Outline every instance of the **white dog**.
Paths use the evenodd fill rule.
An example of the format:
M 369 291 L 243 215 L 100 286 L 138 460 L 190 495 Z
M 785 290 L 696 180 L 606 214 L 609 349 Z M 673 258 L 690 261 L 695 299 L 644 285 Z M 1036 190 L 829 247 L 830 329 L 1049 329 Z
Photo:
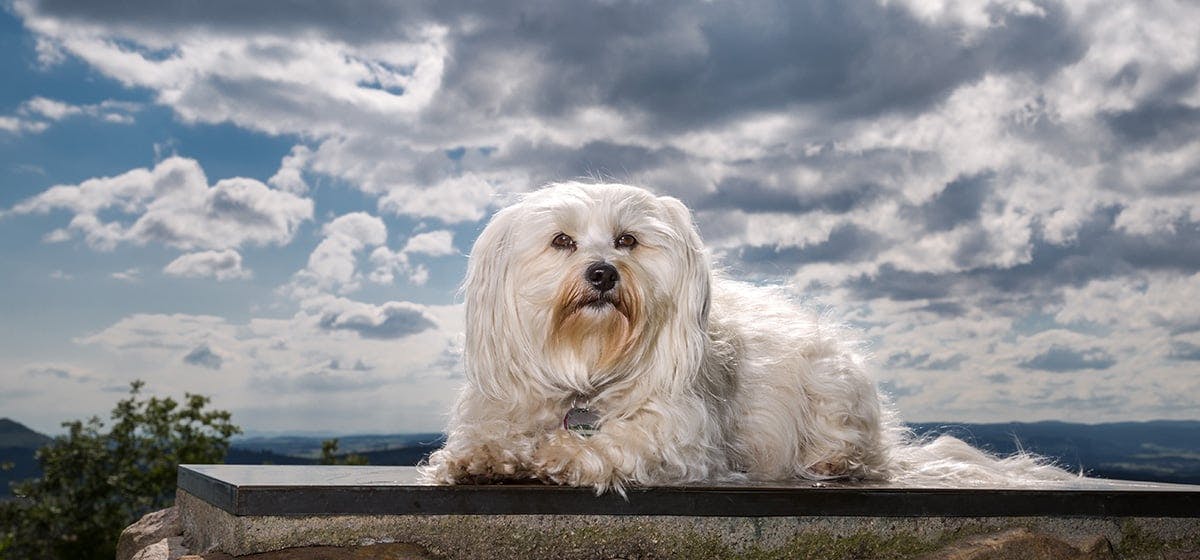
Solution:
M 714 273 L 688 209 L 679 201 L 630 186 L 564 183 L 531 193 L 494 216 L 471 251 L 465 284 L 466 324 L 465 363 L 467 382 L 450 416 L 446 443 L 421 470 L 425 480 L 448 484 L 530 479 L 623 492 L 627 485 L 660 485 L 706 480 L 864 479 L 957 484 L 1019 484 L 1072 477 L 1026 454 L 999 460 L 950 437 L 915 443 L 896 420 L 863 370 L 863 358 L 842 330 L 817 318 L 776 291 L 727 280 Z

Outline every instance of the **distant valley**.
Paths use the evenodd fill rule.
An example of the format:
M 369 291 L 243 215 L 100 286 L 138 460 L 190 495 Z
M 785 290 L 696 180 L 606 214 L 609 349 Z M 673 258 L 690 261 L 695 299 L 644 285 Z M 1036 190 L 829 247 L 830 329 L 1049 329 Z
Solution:
M 1082 469 L 1089 476 L 1178 483 L 1200 484 L 1200 421 L 1153 421 L 1098 424 L 1082 424 L 1059 422 L 972 424 L 916 423 L 909 426 L 920 436 L 929 437 L 944 433 L 959 437 L 979 447 L 1000 454 L 1008 454 L 1020 449 L 1053 458 L 1063 467 L 1075 471 Z M 442 435 L 437 433 L 379 435 L 350 435 L 338 437 L 338 455 L 353 453 L 365 456 L 371 465 L 414 465 L 442 444 Z M 319 462 L 323 441 L 331 437 L 279 435 L 235 438 L 226 461 L 231 464 L 315 464 Z M 0 498 L 9 496 L 9 482 L 41 475 L 33 453 L 52 439 L 9 419 L 0 419 L 0 463 L 9 468 L 0 470 Z

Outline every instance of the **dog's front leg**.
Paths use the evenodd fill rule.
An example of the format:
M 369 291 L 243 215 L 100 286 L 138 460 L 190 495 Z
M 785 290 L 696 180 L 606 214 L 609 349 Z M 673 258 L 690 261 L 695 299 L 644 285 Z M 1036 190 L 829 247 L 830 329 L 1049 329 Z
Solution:
M 473 484 L 532 479 L 536 478 L 531 468 L 531 457 L 533 446 L 532 436 L 528 434 L 474 434 L 453 434 L 444 447 L 431 455 L 428 464 L 422 468 L 422 478 L 430 482 L 441 484 Z
M 601 492 L 611 489 L 621 490 L 631 478 L 630 469 L 622 469 L 621 451 L 611 435 L 602 433 L 591 437 L 586 437 L 560 429 L 548 433 L 539 441 L 532 458 L 534 473 L 541 480 L 556 484 L 594 487 Z
M 621 491 L 631 483 L 651 485 L 702 479 L 714 473 L 714 459 L 705 451 L 715 446 L 704 444 L 709 435 L 696 427 L 705 423 L 677 424 L 653 414 L 640 414 L 628 419 L 615 421 L 602 426 L 597 434 L 588 437 L 563 429 L 548 432 L 539 440 L 532 456 L 534 474 L 543 481 L 574 486 L 592 486 L 600 492 L 611 490 Z

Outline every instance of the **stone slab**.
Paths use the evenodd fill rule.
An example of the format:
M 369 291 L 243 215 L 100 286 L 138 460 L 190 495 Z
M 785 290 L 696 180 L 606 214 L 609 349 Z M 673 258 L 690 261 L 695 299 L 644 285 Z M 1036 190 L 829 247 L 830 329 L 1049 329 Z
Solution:
M 914 517 L 1106 517 L 1200 518 L 1200 486 L 1164 484 L 1081 478 L 1067 483 L 1033 489 L 986 487 L 950 488 L 915 487 L 892 484 L 837 484 L 804 482 L 756 484 L 709 484 L 629 489 L 625 497 L 612 493 L 596 496 L 591 489 L 529 484 L 434 486 L 418 484 L 414 467 L 324 466 L 180 465 L 179 489 L 232 516 L 436 515 L 554 515 L 743 517 L 865 516 L 875 518 Z
M 280 556 L 266 555 L 261 559 L 289 558 L 312 547 L 334 547 L 342 551 L 322 558 L 370 557 L 384 543 L 401 544 L 407 558 L 514 558 L 558 560 L 605 558 L 685 558 L 691 560 L 742 558 L 870 559 L 969 558 L 1073 559 L 1130 558 L 1200 558 L 1200 519 L 1149 517 L 996 517 L 752 516 L 558 515 L 254 515 L 236 516 L 180 489 L 177 498 L 187 546 L 207 560 L 281 551 Z M 996 555 L 997 549 L 1010 550 L 1010 556 Z

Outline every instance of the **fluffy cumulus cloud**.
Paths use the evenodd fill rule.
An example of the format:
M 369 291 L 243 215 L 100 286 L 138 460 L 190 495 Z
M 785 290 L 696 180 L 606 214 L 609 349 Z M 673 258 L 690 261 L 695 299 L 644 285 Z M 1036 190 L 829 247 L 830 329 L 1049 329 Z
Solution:
M 381 305 L 373 305 L 341 299 L 333 299 L 321 306 L 320 328 L 331 330 L 345 330 L 358 333 L 361 337 L 373 339 L 393 339 L 406 337 L 436 327 L 434 320 L 418 305 L 405 302 L 388 302 Z
M 437 430 L 442 422 L 439 412 L 449 407 L 457 380 L 462 314 L 461 305 L 434 306 L 391 300 L 376 303 L 344 297 L 362 287 L 366 272 L 376 266 L 365 253 L 371 248 L 387 250 L 388 232 L 381 218 L 357 211 L 333 218 L 321 228 L 322 239 L 311 252 L 306 266 L 278 291 L 296 311 L 289 318 L 260 317 L 238 322 L 215 316 L 188 314 L 133 314 L 75 341 L 84 347 L 100 349 L 119 363 L 181 364 L 183 368 L 150 369 L 143 375 L 160 388 L 189 388 L 202 379 L 206 393 L 213 395 L 256 429 L 285 430 L 314 425 L 311 410 L 323 410 L 320 430 Z M 229 250 L 200 252 L 181 256 L 164 270 L 167 274 L 216 277 L 241 271 L 239 254 Z M 452 234 L 441 230 L 411 235 L 401 249 L 390 254 L 405 259 L 399 270 L 411 271 L 410 256 L 425 258 L 452 253 Z
M 141 105 L 137 103 L 108 99 L 95 104 L 75 105 L 61 101 L 39 96 L 35 96 L 20 104 L 15 114 L 0 117 L 0 131 L 12 133 L 38 133 L 47 130 L 52 124 L 69 118 L 86 117 L 113 124 L 133 124 L 134 114 L 141 109 Z
M 210 277 L 219 280 L 246 278 L 251 277 L 251 271 L 242 268 L 242 257 L 238 252 L 231 249 L 220 251 L 207 251 L 185 254 L 170 262 L 162 271 L 168 275 L 185 277 L 202 278 Z
M 158 391 L 193 390 L 202 379 L 205 394 L 213 395 L 222 406 L 234 409 L 243 425 L 266 430 L 293 430 L 302 425 L 327 430 L 385 429 L 434 431 L 441 427 L 440 411 L 448 406 L 457 380 L 446 374 L 447 360 L 457 361 L 456 330 L 461 329 L 461 309 L 455 306 L 383 305 L 377 314 L 367 306 L 344 303 L 342 316 L 333 319 L 337 326 L 329 325 L 330 315 L 302 311 L 287 319 L 258 318 L 238 323 L 218 317 L 181 314 L 134 314 L 77 341 L 83 345 L 142 360 L 181 366 L 149 370 L 143 377 Z M 59 375 L 52 372 L 31 374 L 44 377 Z M 320 409 L 319 420 L 310 416 Z
M 941 2 L 593 3 L 583 5 L 431 2 L 333 4 L 316 2 L 247 10 L 219 3 L 98 5 L 90 2 L 17 0 L 12 8 L 35 36 L 43 65 L 76 58 L 100 74 L 144 92 L 189 124 L 226 123 L 248 130 L 302 139 L 266 184 L 244 178 L 208 183 L 196 162 L 175 158 L 119 176 L 53 188 L 13 207 L 15 213 L 67 211 L 72 221 L 47 240 L 81 239 L 99 248 L 153 240 L 198 255 L 287 242 L 314 211 L 305 196 L 315 179 L 356 188 L 375 209 L 329 219 L 307 264 L 282 291 L 301 308 L 297 320 L 317 333 L 370 343 L 443 334 L 448 324 L 428 310 L 396 302 L 346 303 L 366 283 L 425 282 L 431 271 L 419 260 L 455 254 L 451 232 L 476 225 L 512 194 L 552 180 L 597 177 L 643 184 L 688 202 L 712 251 L 735 275 L 786 283 L 862 328 L 873 342 L 880 377 L 910 419 L 961 419 L 1060 418 L 1080 420 L 1188 416 L 1200 406 L 1200 382 L 1195 374 L 1200 329 L 1184 294 L 1195 292 L 1200 260 L 1200 39 L 1188 24 L 1200 19 L 1196 3 L 1026 0 Z M 424 222 L 429 230 L 391 244 L 381 216 Z M 16 131 L 34 113 L 44 123 L 70 111 L 45 102 L 0 124 Z M 228 357 L 245 341 L 218 345 Z M 306 378 L 296 386 L 322 387 L 321 378 Z M 324 355 L 346 365 L 356 357 Z
M 436 257 L 455 254 L 452 232 L 445 230 L 418 233 L 411 236 L 400 251 L 388 247 L 388 231 L 383 219 L 365 212 L 355 212 L 336 217 L 322 227 L 323 239 L 311 253 L 306 267 L 295 274 L 293 280 L 281 290 L 299 300 L 307 300 L 323 294 L 348 294 L 361 289 L 364 278 L 376 284 L 392 284 L 398 275 L 406 276 L 410 284 L 421 285 L 427 277 L 427 269 L 420 263 L 413 260 L 413 256 Z M 371 270 L 364 275 L 364 267 L 360 266 L 360 257 L 367 257 Z
M 92 247 L 108 251 L 123 243 L 138 245 L 157 243 L 186 250 L 201 249 L 230 249 L 246 245 L 277 245 L 289 243 L 301 223 L 313 217 L 312 200 L 271 188 L 255 179 L 241 178 L 222 179 L 211 186 L 198 161 L 173 156 L 149 168 L 134 169 L 116 176 L 90 179 L 77 185 L 58 185 L 15 205 L 9 212 L 15 214 L 46 213 L 62 210 L 71 216 L 67 227 L 48 233 L 47 241 L 65 241 L 79 236 Z

